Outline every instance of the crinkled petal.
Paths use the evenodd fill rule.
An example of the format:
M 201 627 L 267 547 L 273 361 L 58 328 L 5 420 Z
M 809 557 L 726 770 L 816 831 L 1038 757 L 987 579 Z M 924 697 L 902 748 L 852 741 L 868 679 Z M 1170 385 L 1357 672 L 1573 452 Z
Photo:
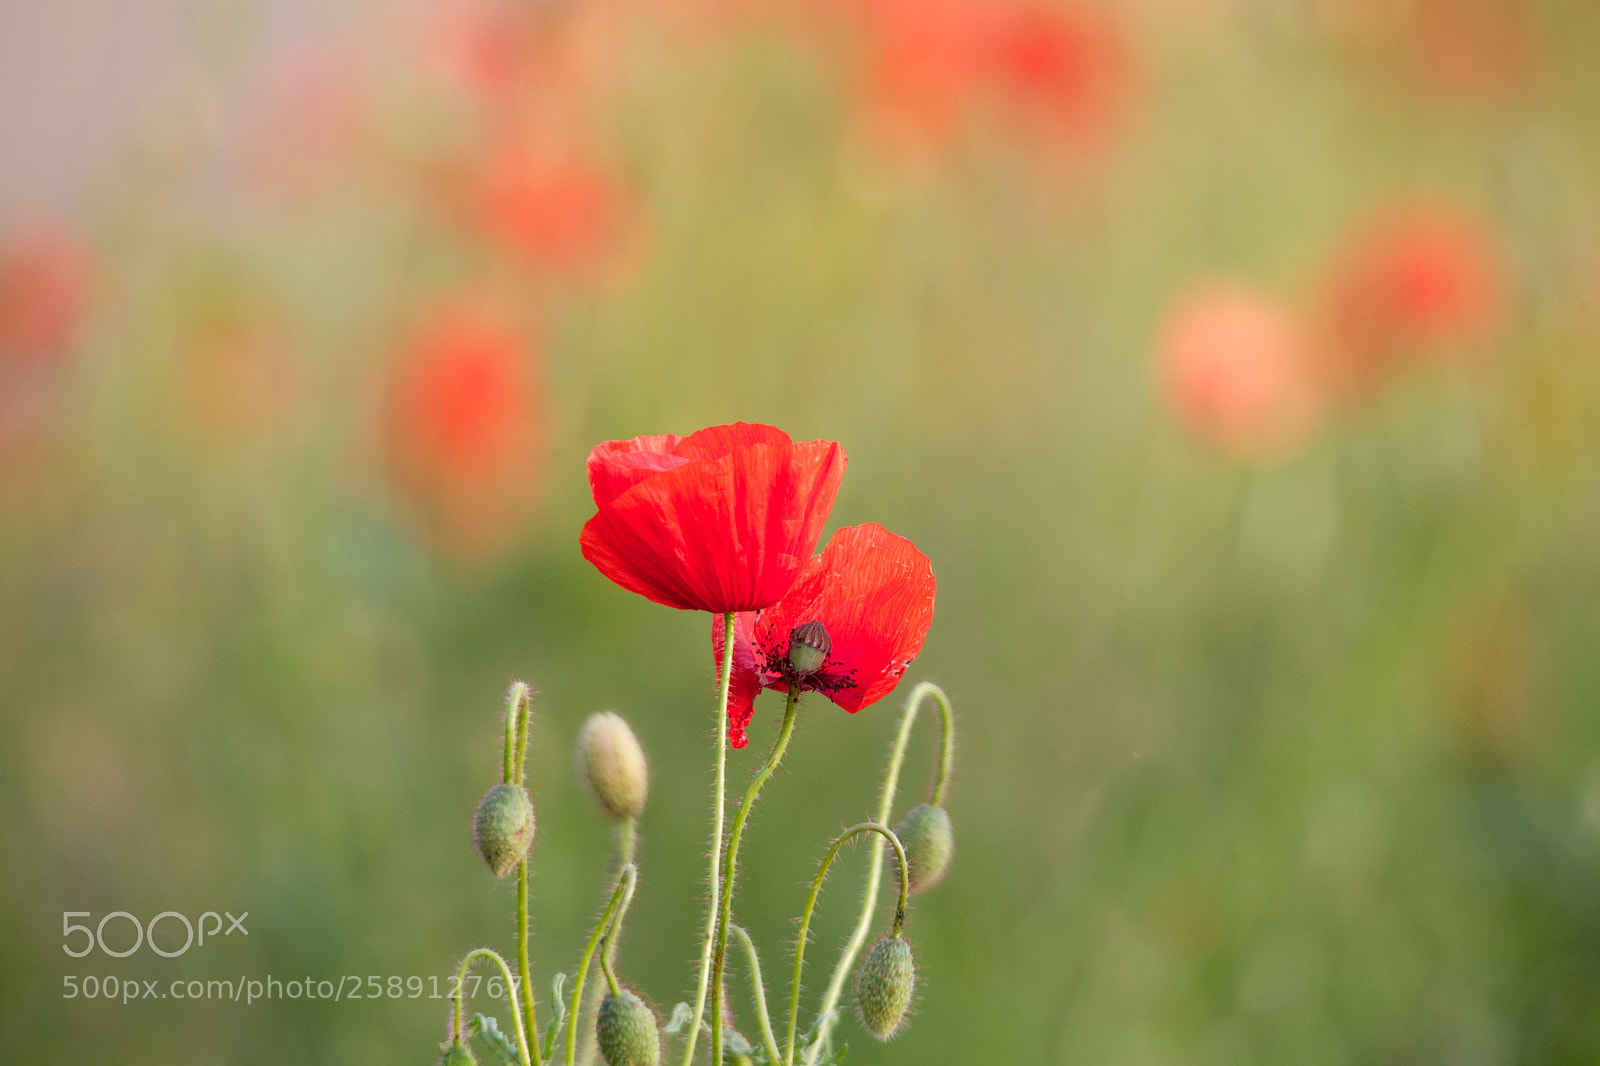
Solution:
M 815 620 L 824 623 L 832 644 L 819 689 L 837 704 L 852 713 L 890 694 L 922 646 L 933 615 L 936 583 L 929 560 L 909 541 L 871 523 L 837 530 L 824 552 L 806 566 L 782 601 L 760 615 L 752 641 L 757 648 L 784 646 L 793 627 Z
M 752 642 L 755 615 L 748 613 L 735 615 L 734 644 L 730 681 L 728 736 L 730 746 L 737 749 L 744 748 L 748 744 L 747 727 L 753 715 L 753 702 L 763 687 L 756 668 Z M 724 649 L 725 615 L 713 615 L 712 638 L 715 670 L 719 687 L 721 682 L 721 667 Z

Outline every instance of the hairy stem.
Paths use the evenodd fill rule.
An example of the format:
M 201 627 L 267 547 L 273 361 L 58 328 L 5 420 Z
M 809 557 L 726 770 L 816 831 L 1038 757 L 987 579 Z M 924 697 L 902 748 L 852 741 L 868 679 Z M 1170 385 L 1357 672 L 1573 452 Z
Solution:
M 933 802 L 942 804 L 953 762 L 954 720 L 948 699 L 942 689 L 930 682 L 922 682 L 914 687 L 907 700 L 884 782 L 876 822 L 885 825 L 889 823 L 901 768 L 905 757 L 911 730 L 924 699 L 932 695 L 941 710 L 942 739 L 940 760 L 933 792 Z M 834 1024 L 833 1014 L 853 964 L 870 930 L 881 880 L 883 843 L 879 840 L 874 842 L 869 862 L 867 881 L 858 922 L 835 967 L 819 1010 L 820 1026 L 818 1038 L 806 1053 L 805 1066 L 814 1066 Z
M 835 840 L 822 861 L 812 884 L 801 918 L 795 950 L 785 1051 L 783 1066 L 792 1066 L 795 1047 L 804 952 L 809 934 L 809 927 L 817 899 L 828 870 L 843 844 L 859 834 L 869 832 L 878 834 L 893 846 L 898 861 L 900 877 L 900 895 L 891 933 L 898 938 L 908 904 L 909 872 L 906 856 L 902 844 L 891 830 L 881 823 L 865 822 L 852 827 Z M 813 1047 L 819 1047 L 826 1034 L 820 1030 Z M 875 853 L 882 850 L 879 840 L 875 845 Z M 823 1013 L 834 1009 L 830 1003 Z
M 516 998 L 515 981 L 505 960 L 494 950 L 487 948 L 479 948 L 468 953 L 463 959 L 458 970 L 454 999 L 454 1021 L 453 1040 L 460 1044 L 463 1033 L 462 1022 L 465 978 L 472 962 L 480 958 L 490 958 L 497 964 L 506 983 L 506 995 L 518 1044 L 518 1049 L 522 1066 L 531 1066 L 529 1044 L 525 1036 L 521 1015 Z
M 728 706 L 734 641 L 734 613 L 724 614 L 724 649 L 720 672 L 719 703 L 716 724 L 716 754 L 712 828 L 709 864 L 707 918 L 698 977 L 694 1009 L 685 1042 L 682 1066 L 692 1066 L 700 1026 L 704 1017 L 717 923 L 717 902 L 720 896 L 721 849 L 724 823 Z
M 565 1066 L 573 1066 L 576 1052 L 576 1040 L 582 1000 L 590 966 L 595 955 L 598 944 L 607 933 L 614 915 L 625 896 L 630 899 L 636 879 L 636 866 L 629 864 L 624 866 L 607 905 L 593 931 L 580 962 L 575 981 L 567 1024 L 567 1034 L 565 1050 Z
M 770 1020 L 759 959 L 754 944 L 747 931 L 736 923 L 729 927 L 741 942 L 746 953 L 753 997 L 769 1062 L 775 1066 L 781 1061 Z
M 798 685 L 790 685 L 781 727 L 772 750 L 745 793 L 730 829 L 724 878 L 718 911 L 719 923 L 712 977 L 712 1066 L 722 1066 L 722 1027 L 720 1023 L 723 988 L 722 978 L 726 960 L 727 940 L 731 915 L 731 905 L 736 879 L 738 851 L 743 831 L 751 810 L 762 788 L 780 763 L 792 735 L 796 717 Z

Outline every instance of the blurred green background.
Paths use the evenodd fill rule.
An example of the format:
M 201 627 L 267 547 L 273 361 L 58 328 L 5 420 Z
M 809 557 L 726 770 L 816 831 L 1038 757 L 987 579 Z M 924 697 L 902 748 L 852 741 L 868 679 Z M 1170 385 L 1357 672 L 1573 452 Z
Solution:
M 0 16 L 0 915 L 0 1047 L 13 1062 L 427 1063 L 444 1033 L 444 1000 L 208 1002 L 64 1000 L 63 978 L 446 977 L 469 946 L 510 948 L 515 889 L 488 876 L 468 837 L 471 810 L 498 773 L 500 696 L 513 675 L 538 687 L 529 780 L 536 807 L 533 959 L 540 984 L 574 964 L 606 878 L 611 829 L 572 778 L 570 744 L 589 712 L 622 711 L 652 760 L 640 883 L 621 968 L 664 1012 L 690 994 L 701 906 L 714 702 L 708 618 L 659 608 L 610 584 L 578 555 L 587 450 L 600 441 L 745 419 L 844 444 L 850 463 L 830 528 L 874 520 L 917 542 L 940 580 L 934 625 L 901 693 L 852 717 L 814 695 L 748 835 L 737 916 L 762 947 L 775 1006 L 805 886 L 830 836 L 869 812 L 905 690 L 922 677 L 944 685 L 957 711 L 956 864 L 907 925 L 922 962 L 918 1012 L 904 1036 L 881 1047 L 846 1020 L 851 1063 L 1590 1063 L 1600 1060 L 1600 44 L 1600 12 L 1587 0 L 1125 0 L 1121 3 L 661 0 L 312 5 L 12 3 Z M 172 958 L 63 955 L 62 913 L 248 911 L 247 930 Z M 1304 359 L 1223 325 L 1186 378 L 1175 305 L 1219 277 L 1247 290 Z M 861 851 L 829 881 L 809 958 L 809 1011 L 856 910 Z M 730 771 L 739 790 L 775 734 L 780 700 L 768 694 Z M 1407 211 L 1464 221 L 1417 252 L 1393 252 Z M 916 801 L 933 760 L 932 724 L 914 740 L 902 810 Z M 1303 402 L 1290 430 L 1269 426 L 1291 393 Z M 730 994 L 753 1036 L 743 984 Z

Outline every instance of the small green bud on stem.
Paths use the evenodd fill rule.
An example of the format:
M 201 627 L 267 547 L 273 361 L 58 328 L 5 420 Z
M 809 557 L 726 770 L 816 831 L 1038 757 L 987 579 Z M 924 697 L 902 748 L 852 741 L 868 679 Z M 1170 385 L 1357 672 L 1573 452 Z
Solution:
M 596 1033 L 599 1048 L 608 1066 L 658 1066 L 660 1058 L 660 1040 L 655 1014 L 637 995 L 625 989 L 605 997 L 598 1011 Z
M 467 1043 L 454 1043 L 446 1047 L 440 1061 L 440 1066 L 477 1066 L 477 1062 Z
M 811 621 L 794 628 L 791 633 L 791 640 L 789 652 L 789 663 L 797 677 L 803 678 L 815 673 L 822 668 L 831 649 L 831 638 L 825 626 L 819 621 Z
M 517 868 L 530 850 L 536 827 L 535 813 L 526 790 L 519 785 L 497 784 L 488 791 L 478 805 L 473 825 L 475 843 L 496 877 L 504 877 Z
M 910 876 L 909 892 L 918 893 L 935 886 L 945 876 L 953 857 L 953 834 L 948 813 L 940 806 L 921 804 L 914 808 L 893 828 L 905 850 Z
M 580 777 L 588 787 L 601 807 L 611 816 L 618 819 L 638 816 L 644 808 L 648 791 L 648 765 L 640 744 L 624 718 L 614 712 L 607 711 L 589 716 L 579 734 L 575 749 L 575 762 Z
M 863 1025 L 872 1036 L 881 1041 L 888 1041 L 900 1031 L 913 995 L 915 980 L 915 965 L 909 944 L 902 938 L 883 938 L 871 949 L 857 975 L 856 988 L 857 1008 Z

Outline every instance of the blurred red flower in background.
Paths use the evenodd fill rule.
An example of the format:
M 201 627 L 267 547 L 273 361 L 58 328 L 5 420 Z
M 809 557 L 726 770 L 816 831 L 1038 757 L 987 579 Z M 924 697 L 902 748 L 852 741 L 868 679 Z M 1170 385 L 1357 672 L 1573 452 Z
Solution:
M 585 525 L 580 540 L 583 555 L 612 581 L 655 602 L 675 608 L 721 612 L 764 609 L 782 597 L 810 557 L 835 498 L 847 462 L 842 447 L 833 441 L 794 442 L 782 431 L 766 425 L 739 423 L 703 429 L 685 438 L 672 434 L 601 443 L 591 453 L 586 466 L 598 512 Z
M 472 220 L 486 238 L 501 245 L 530 266 L 577 278 L 594 279 L 615 262 L 623 241 L 629 211 L 622 190 L 610 174 L 595 161 L 577 154 L 546 155 L 509 141 L 485 159 L 470 184 Z
M 819 691 L 851 714 L 889 694 L 921 649 L 933 615 L 936 584 L 930 562 L 910 541 L 871 523 L 837 530 L 823 552 L 810 560 L 782 599 L 766 610 L 736 614 L 729 708 L 729 744 L 737 749 L 745 746 L 755 698 L 764 687 L 786 692 L 792 683 L 802 691 Z M 791 632 L 809 622 L 821 622 L 831 643 L 821 668 L 797 677 L 789 663 Z M 720 614 L 713 621 L 713 653 L 720 681 L 725 622 Z
M 1169 310 L 1157 341 L 1158 374 L 1172 412 L 1187 431 L 1197 439 L 1240 459 L 1269 460 L 1281 458 L 1302 446 L 1315 424 L 1317 412 L 1310 345 L 1296 316 L 1276 299 L 1251 287 L 1231 282 L 1214 282 L 1192 289 Z
M 446 546 L 472 555 L 497 549 L 530 518 L 538 497 L 547 446 L 547 415 L 532 340 L 508 318 L 482 303 L 459 299 L 432 307 L 411 333 L 391 370 L 385 428 L 391 475 Z
M 864 0 L 860 9 L 866 39 L 862 93 L 874 134 L 887 138 L 897 148 L 915 151 L 941 150 L 948 147 L 960 131 L 962 120 L 985 73 L 989 35 L 984 11 L 969 0 Z
M 1403 358 L 1456 359 L 1488 348 L 1504 323 L 1510 291 L 1508 271 L 1497 242 L 1484 222 L 1467 211 L 1437 202 L 1384 210 L 1359 226 L 1334 264 L 1325 292 L 1324 323 L 1332 383 L 1344 389 L 1367 387 L 1378 373 Z
M 1081 149 L 1103 144 L 1127 109 L 1132 83 L 1131 57 L 1120 29 L 1107 15 L 1074 6 L 1031 3 L 1001 6 L 993 27 L 989 69 L 1006 108 L 1039 134 Z
M 1102 143 L 1125 111 L 1131 83 L 1131 61 L 1121 31 L 1109 17 L 1081 8 L 1027 0 L 995 4 L 977 0 L 863 0 L 858 10 L 865 39 L 863 96 L 874 125 L 898 146 L 930 150 L 946 149 L 955 141 L 969 112 L 982 105 L 994 105 L 1024 132 L 1079 149 Z
M 52 366 L 60 361 L 77 341 L 84 325 L 89 302 L 92 271 L 89 250 L 74 236 L 63 229 L 42 224 L 14 234 L 0 249 L 0 367 Z

